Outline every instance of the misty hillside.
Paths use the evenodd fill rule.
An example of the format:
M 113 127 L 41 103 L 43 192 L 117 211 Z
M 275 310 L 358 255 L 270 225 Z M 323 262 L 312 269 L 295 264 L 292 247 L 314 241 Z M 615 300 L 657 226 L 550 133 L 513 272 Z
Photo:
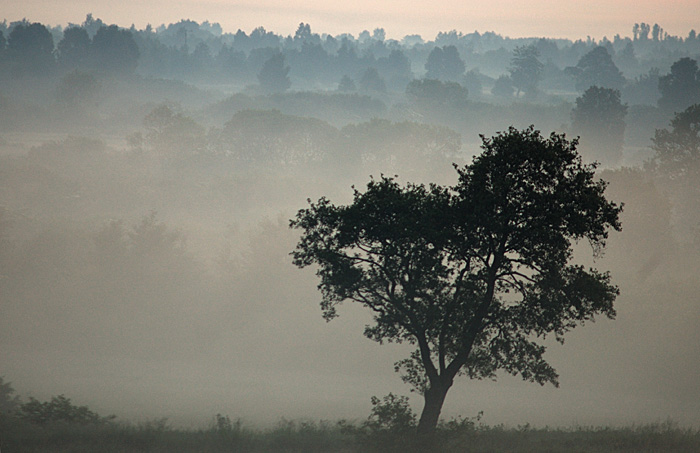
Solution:
M 481 139 L 513 126 L 580 137 L 579 150 L 585 162 L 600 162 L 597 175 L 609 182 L 608 198 L 624 205 L 621 233 L 611 233 L 605 253 L 590 264 L 608 272 L 620 290 L 615 321 L 605 319 L 572 332 L 563 346 L 549 340 L 547 355 L 560 374 L 561 387 L 531 385 L 505 373 L 498 381 L 460 379 L 446 403 L 443 415 L 473 417 L 481 410 L 488 424 L 621 425 L 671 419 L 686 427 L 700 425 L 700 360 L 700 258 L 700 39 L 693 30 L 686 36 L 669 36 L 659 25 L 637 24 L 610 40 L 517 39 L 490 32 L 444 32 L 430 40 L 413 34 L 399 40 L 387 39 L 383 29 L 331 36 L 301 23 L 293 37 L 260 28 L 232 33 L 213 22 L 186 21 L 138 30 L 105 23 L 89 14 L 83 23 L 55 27 L 27 21 L 0 24 L 0 373 L 25 398 L 66 394 L 98 411 L 134 421 L 165 417 L 181 426 L 199 426 L 217 412 L 268 426 L 281 418 L 354 419 L 366 416 L 370 396 L 409 392 L 391 366 L 410 351 L 409 345 L 378 345 L 361 337 L 371 315 L 350 303 L 340 308 L 341 318 L 329 324 L 322 320 L 315 274 L 295 267 L 289 255 L 300 237 L 288 224 L 297 211 L 323 196 L 344 204 L 373 177 L 394 176 L 404 182 L 454 184 L 459 177 L 451 164 L 464 165 L 480 152 Z M 583 258 L 591 253 L 584 240 L 575 246 Z

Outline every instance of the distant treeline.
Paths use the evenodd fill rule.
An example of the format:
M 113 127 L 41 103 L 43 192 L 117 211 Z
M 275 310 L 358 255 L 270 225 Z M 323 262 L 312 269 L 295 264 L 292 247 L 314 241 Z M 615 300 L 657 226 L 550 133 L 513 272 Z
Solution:
M 349 34 L 334 35 L 314 33 L 309 24 L 301 23 L 293 36 L 283 36 L 259 27 L 249 32 L 224 33 L 220 24 L 187 20 L 165 26 L 127 29 L 105 23 L 89 14 L 83 23 L 52 27 L 28 21 L 0 22 L 0 75 L 5 78 L 62 74 L 78 70 L 111 75 L 138 74 L 151 77 L 176 78 L 189 82 L 224 83 L 243 86 L 254 84 L 268 92 L 317 89 L 379 93 L 404 92 L 411 80 L 424 78 L 458 83 L 468 91 L 471 99 L 487 94 L 509 97 L 528 93 L 524 86 L 519 86 L 513 65 L 514 51 L 530 47 L 540 66 L 533 88 L 556 92 L 582 92 L 590 86 L 580 76 L 582 60 L 594 50 L 599 53 L 588 59 L 607 58 L 619 71 L 619 78 L 606 81 L 608 88 L 623 89 L 629 92 L 624 97 L 635 103 L 654 103 L 659 93 L 645 89 L 658 81 L 660 71 L 667 71 L 673 62 L 683 57 L 696 57 L 700 52 L 700 39 L 693 29 L 686 37 L 670 36 L 659 25 L 633 24 L 631 37 L 576 40 L 537 38 L 509 38 L 493 32 L 464 34 L 455 30 L 438 34 L 434 40 L 427 41 L 418 35 L 407 35 L 402 40 L 387 39 L 384 30 L 364 31 L 357 36 Z

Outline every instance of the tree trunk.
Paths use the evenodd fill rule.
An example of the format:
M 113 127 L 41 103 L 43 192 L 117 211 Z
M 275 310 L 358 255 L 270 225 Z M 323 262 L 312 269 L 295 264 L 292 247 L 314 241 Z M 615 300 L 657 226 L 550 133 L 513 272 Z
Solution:
M 425 403 L 418 425 L 417 431 L 420 436 L 430 436 L 435 432 L 443 404 L 447 393 L 452 384 L 439 384 L 433 385 L 424 393 Z

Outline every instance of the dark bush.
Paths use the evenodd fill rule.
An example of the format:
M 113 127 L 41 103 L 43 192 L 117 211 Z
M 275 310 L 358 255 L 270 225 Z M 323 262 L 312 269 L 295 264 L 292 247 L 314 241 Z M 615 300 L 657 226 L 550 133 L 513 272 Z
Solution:
M 19 414 L 22 418 L 33 423 L 42 425 L 57 422 L 62 423 L 83 425 L 96 424 L 103 424 L 111 421 L 117 417 L 113 416 L 103 417 L 92 411 L 86 406 L 77 406 L 72 403 L 71 400 L 62 395 L 52 397 L 50 401 L 45 402 L 41 402 L 31 396 L 28 402 L 21 404 Z

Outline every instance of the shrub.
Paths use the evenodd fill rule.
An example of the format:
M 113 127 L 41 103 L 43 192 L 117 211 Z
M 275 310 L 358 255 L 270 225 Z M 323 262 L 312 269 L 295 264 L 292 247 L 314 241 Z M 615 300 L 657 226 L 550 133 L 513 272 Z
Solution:
M 374 395 L 371 399 L 372 406 L 371 414 L 363 425 L 373 431 L 408 431 L 416 428 L 416 417 L 408 403 L 408 397 L 402 396 L 397 396 L 392 393 L 390 393 L 381 400 Z
M 19 411 L 19 415 L 26 420 L 39 425 L 58 422 L 62 423 L 83 425 L 94 424 L 103 424 L 111 421 L 116 417 L 112 415 L 107 417 L 103 417 L 92 411 L 86 406 L 77 406 L 72 403 L 71 400 L 62 395 L 52 397 L 50 401 L 46 402 L 41 402 L 31 396 L 28 402 L 21 404 Z
M 10 382 L 4 382 L 4 377 L 0 377 L 0 414 L 11 415 L 16 412 L 20 405 L 19 397 L 13 394 L 15 391 Z

